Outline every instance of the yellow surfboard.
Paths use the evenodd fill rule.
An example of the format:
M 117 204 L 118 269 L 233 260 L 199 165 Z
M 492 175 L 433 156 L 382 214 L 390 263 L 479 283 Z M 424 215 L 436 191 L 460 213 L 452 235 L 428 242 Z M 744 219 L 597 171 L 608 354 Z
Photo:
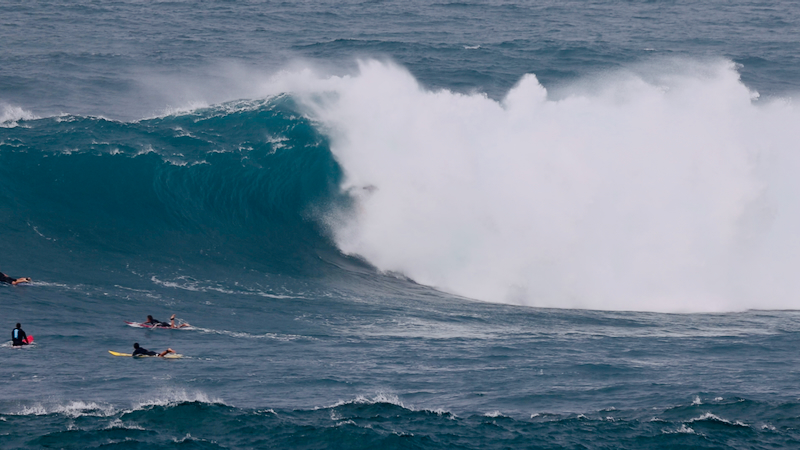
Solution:
M 184 355 L 174 353 L 170 353 L 166 355 L 162 358 L 169 359 L 176 359 L 184 357 L 182 356 Z M 133 355 L 130 353 L 125 353 L 117 352 L 109 350 L 109 353 L 114 356 L 130 357 Z M 154 355 L 153 356 L 149 355 L 138 355 L 137 358 L 142 357 L 158 357 Z

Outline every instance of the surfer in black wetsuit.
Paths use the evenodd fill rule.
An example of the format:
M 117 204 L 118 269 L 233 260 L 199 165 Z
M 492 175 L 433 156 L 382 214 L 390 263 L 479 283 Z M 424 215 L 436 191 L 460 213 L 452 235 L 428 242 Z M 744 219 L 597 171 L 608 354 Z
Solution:
M 167 327 L 167 328 L 171 327 L 171 323 L 162 322 L 155 319 L 154 319 L 152 315 L 148 315 L 147 317 L 147 321 L 144 322 L 144 324 L 152 325 L 158 327 Z
M 27 277 L 16 278 L 10 277 L 5 274 L 1 272 L 0 273 L 0 282 L 15 285 L 21 283 L 31 282 L 31 278 Z
M 21 328 L 21 324 L 17 323 L 15 328 L 12 332 L 12 346 L 20 346 L 28 344 L 27 340 L 27 336 L 25 332 Z
M 140 356 L 154 356 L 163 357 L 169 353 L 176 353 L 170 348 L 161 353 L 157 353 L 153 351 L 150 351 L 141 347 L 140 347 L 138 343 L 133 343 L 134 349 L 132 355 L 133 357 Z
M 144 324 L 152 325 L 156 327 L 171 328 L 181 328 L 190 326 L 187 322 L 176 326 L 175 321 L 175 314 L 173 314 L 170 319 L 172 320 L 168 323 L 159 321 L 154 319 L 152 315 L 148 315 L 147 318 L 148 319 Z

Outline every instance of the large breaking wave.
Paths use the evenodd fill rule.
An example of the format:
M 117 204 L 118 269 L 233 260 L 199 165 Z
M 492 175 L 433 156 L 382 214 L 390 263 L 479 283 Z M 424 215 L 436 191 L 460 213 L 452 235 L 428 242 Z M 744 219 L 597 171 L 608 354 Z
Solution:
M 14 237 L 25 236 L 34 252 L 52 248 L 98 256 L 138 254 L 167 263 L 237 265 L 304 275 L 319 270 L 318 259 L 340 252 L 363 257 L 382 271 L 397 272 L 438 289 L 481 300 L 553 307 L 670 311 L 715 311 L 754 308 L 795 308 L 800 285 L 792 271 L 800 262 L 800 242 L 794 237 L 800 223 L 800 208 L 793 196 L 800 186 L 798 113 L 789 100 L 761 100 L 740 81 L 735 65 L 727 61 L 687 61 L 669 60 L 605 74 L 548 92 L 533 75 L 526 76 L 500 102 L 480 93 L 468 94 L 426 90 L 405 69 L 381 61 L 364 61 L 352 76 L 325 76 L 306 68 L 259 79 L 251 99 L 129 123 L 75 116 L 40 119 L 19 113 L 0 132 L 0 212 Z

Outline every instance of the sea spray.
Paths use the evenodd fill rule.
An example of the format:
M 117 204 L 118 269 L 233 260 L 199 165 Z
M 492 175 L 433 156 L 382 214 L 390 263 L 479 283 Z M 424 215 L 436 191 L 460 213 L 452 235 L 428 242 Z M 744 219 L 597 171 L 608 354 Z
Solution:
M 800 210 L 791 195 L 798 190 L 798 111 L 786 100 L 753 102 L 759 96 L 741 82 L 735 64 L 725 60 L 699 61 L 666 60 L 596 77 L 559 90 L 554 100 L 532 74 L 524 76 L 500 103 L 478 93 L 469 95 L 423 89 L 406 70 L 386 62 L 363 61 L 356 76 L 327 79 L 327 95 L 308 96 L 307 103 L 332 140 L 332 150 L 347 175 L 341 188 L 358 200 L 356 209 L 330 218 L 339 247 L 346 253 L 361 255 L 382 270 L 400 272 L 417 281 L 468 297 L 536 306 L 655 311 L 721 311 L 751 308 L 793 308 L 800 285 L 785 269 L 797 266 L 800 250 L 792 232 L 800 225 Z

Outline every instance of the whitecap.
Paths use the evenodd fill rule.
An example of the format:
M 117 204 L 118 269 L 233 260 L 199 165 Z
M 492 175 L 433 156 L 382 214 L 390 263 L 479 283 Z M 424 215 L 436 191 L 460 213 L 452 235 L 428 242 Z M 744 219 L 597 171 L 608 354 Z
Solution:
M 39 118 L 30 112 L 23 109 L 23 108 L 6 104 L 0 104 L 0 127 L 9 128 L 17 127 L 19 121 L 28 120 L 34 120 Z

